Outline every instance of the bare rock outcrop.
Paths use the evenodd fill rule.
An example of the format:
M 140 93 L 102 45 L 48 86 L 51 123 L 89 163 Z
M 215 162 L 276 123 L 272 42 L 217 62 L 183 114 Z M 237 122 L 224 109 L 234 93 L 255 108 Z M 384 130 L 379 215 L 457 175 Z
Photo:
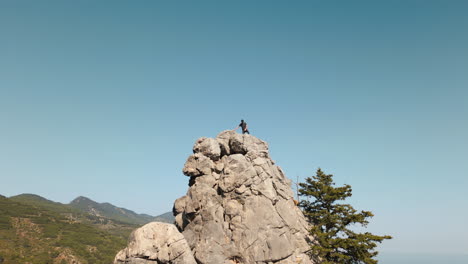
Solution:
M 171 229 L 167 227 L 156 227 L 151 223 L 139 229 L 132 234 L 129 246 L 118 254 L 114 263 L 147 264 L 163 263 L 174 264 L 184 263 L 191 264 L 232 264 L 236 263 L 251 264 L 291 264 L 295 263 L 314 264 L 305 253 L 310 249 L 308 243 L 311 238 L 308 234 L 308 225 L 302 213 L 294 202 L 290 182 L 285 176 L 280 167 L 276 166 L 269 156 L 267 143 L 253 136 L 237 134 L 233 131 L 224 131 L 215 138 L 199 138 L 193 148 L 194 154 L 189 157 L 183 169 L 185 175 L 190 177 L 188 193 L 175 201 L 173 211 L 175 218 L 175 226 Z
M 130 236 L 128 246 L 117 254 L 114 261 L 115 264 L 157 264 L 161 263 L 182 264 L 196 264 L 196 262 L 186 240 L 173 224 L 157 222 L 153 222 L 147 224 L 133 232 Z
M 261 264 L 280 263 L 312 263 L 305 253 L 309 248 L 307 226 L 304 216 L 294 203 L 290 182 L 285 176 L 280 167 L 276 166 L 269 156 L 267 143 L 251 135 L 241 135 L 229 130 L 221 133 L 215 138 L 200 138 L 193 148 L 194 154 L 189 157 L 183 169 L 184 174 L 190 177 L 190 187 L 186 195 L 176 200 L 173 211 L 176 218 L 176 224 L 186 239 L 196 259 L 198 264 L 250 263 Z

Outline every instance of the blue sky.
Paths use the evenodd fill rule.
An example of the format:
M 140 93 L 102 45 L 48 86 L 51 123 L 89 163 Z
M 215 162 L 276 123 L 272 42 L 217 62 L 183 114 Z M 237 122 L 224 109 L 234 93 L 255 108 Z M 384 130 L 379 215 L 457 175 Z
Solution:
M 353 185 L 354 196 L 348 201 L 358 209 L 372 210 L 376 215 L 368 229 L 373 233 L 394 235 L 395 239 L 385 242 L 380 249 L 385 252 L 415 253 L 468 254 L 467 208 L 468 194 L 468 121 L 468 1 L 424 1 L 415 1 L 107 1 L 1 1 L 0 7 L 0 194 L 8 196 L 31 192 L 65 203 L 82 194 L 99 202 L 108 202 L 143 213 L 158 214 L 171 210 L 173 201 L 186 193 L 188 179 L 180 172 L 196 138 L 204 136 L 214 137 L 223 130 L 234 128 L 242 117 L 248 122 L 252 134 L 269 142 L 272 156 L 291 179 L 312 176 L 318 167 L 335 175 L 336 183 Z

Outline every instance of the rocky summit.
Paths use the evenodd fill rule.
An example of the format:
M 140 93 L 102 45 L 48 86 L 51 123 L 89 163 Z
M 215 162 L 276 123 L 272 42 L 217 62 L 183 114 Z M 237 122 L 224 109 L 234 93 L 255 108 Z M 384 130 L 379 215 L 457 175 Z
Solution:
M 231 264 L 235 263 L 254 264 L 288 264 L 292 263 L 313 264 L 306 253 L 310 248 L 308 244 L 312 238 L 308 235 L 308 225 L 302 213 L 295 203 L 290 183 L 279 166 L 270 158 L 267 143 L 251 135 L 243 135 L 230 131 L 224 131 L 215 138 L 199 138 L 193 148 L 193 155 L 189 156 L 182 172 L 190 177 L 188 193 L 175 201 L 173 211 L 175 218 L 175 226 L 159 223 L 150 223 L 135 231 L 130 238 L 129 245 L 116 256 L 114 263 L 148 264 L 163 263 Z

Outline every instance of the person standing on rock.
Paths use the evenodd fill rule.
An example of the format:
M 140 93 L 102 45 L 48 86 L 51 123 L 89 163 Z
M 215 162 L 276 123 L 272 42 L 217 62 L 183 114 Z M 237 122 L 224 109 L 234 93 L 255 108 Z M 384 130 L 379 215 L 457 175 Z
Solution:
M 240 126 L 242 129 L 242 133 L 245 134 L 245 133 L 250 134 L 248 128 L 247 123 L 243 120 L 241 120 L 241 123 L 233 130 L 237 130 Z

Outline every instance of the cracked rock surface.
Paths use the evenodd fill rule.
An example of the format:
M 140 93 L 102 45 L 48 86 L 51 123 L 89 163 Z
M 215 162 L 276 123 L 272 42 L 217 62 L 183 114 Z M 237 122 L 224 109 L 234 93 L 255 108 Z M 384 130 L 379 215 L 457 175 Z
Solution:
M 157 264 L 161 263 L 182 264 L 197 264 L 186 241 L 182 234 L 177 229 L 174 225 L 166 223 L 152 222 L 134 231 L 130 236 L 128 246 L 117 254 L 113 263 L 120 264 L 126 263 L 131 264 Z
M 197 140 L 193 149 L 194 154 L 189 157 L 183 169 L 184 174 L 190 177 L 188 194 L 176 200 L 173 209 L 178 229 L 182 232 L 199 264 L 250 263 L 260 264 L 313 263 L 305 254 L 309 247 L 307 241 L 308 237 L 307 224 L 303 215 L 294 202 L 290 182 L 285 176 L 280 167 L 276 166 L 269 156 L 267 143 L 251 135 L 243 135 L 230 131 L 224 131 L 215 138 L 201 138 Z
M 187 194 L 174 202 L 173 212 L 176 218 L 174 229 L 155 227 L 153 222 L 133 232 L 128 247 L 117 254 L 115 263 L 146 264 L 162 263 L 175 264 L 183 263 L 192 264 L 232 264 L 236 263 L 251 264 L 291 264 L 295 263 L 314 264 L 306 254 L 309 249 L 308 225 L 302 213 L 294 202 L 290 182 L 279 167 L 270 159 L 267 143 L 253 136 L 237 134 L 233 131 L 224 131 L 215 138 L 199 138 L 193 148 L 193 155 L 189 156 L 183 169 L 183 173 L 190 178 Z

